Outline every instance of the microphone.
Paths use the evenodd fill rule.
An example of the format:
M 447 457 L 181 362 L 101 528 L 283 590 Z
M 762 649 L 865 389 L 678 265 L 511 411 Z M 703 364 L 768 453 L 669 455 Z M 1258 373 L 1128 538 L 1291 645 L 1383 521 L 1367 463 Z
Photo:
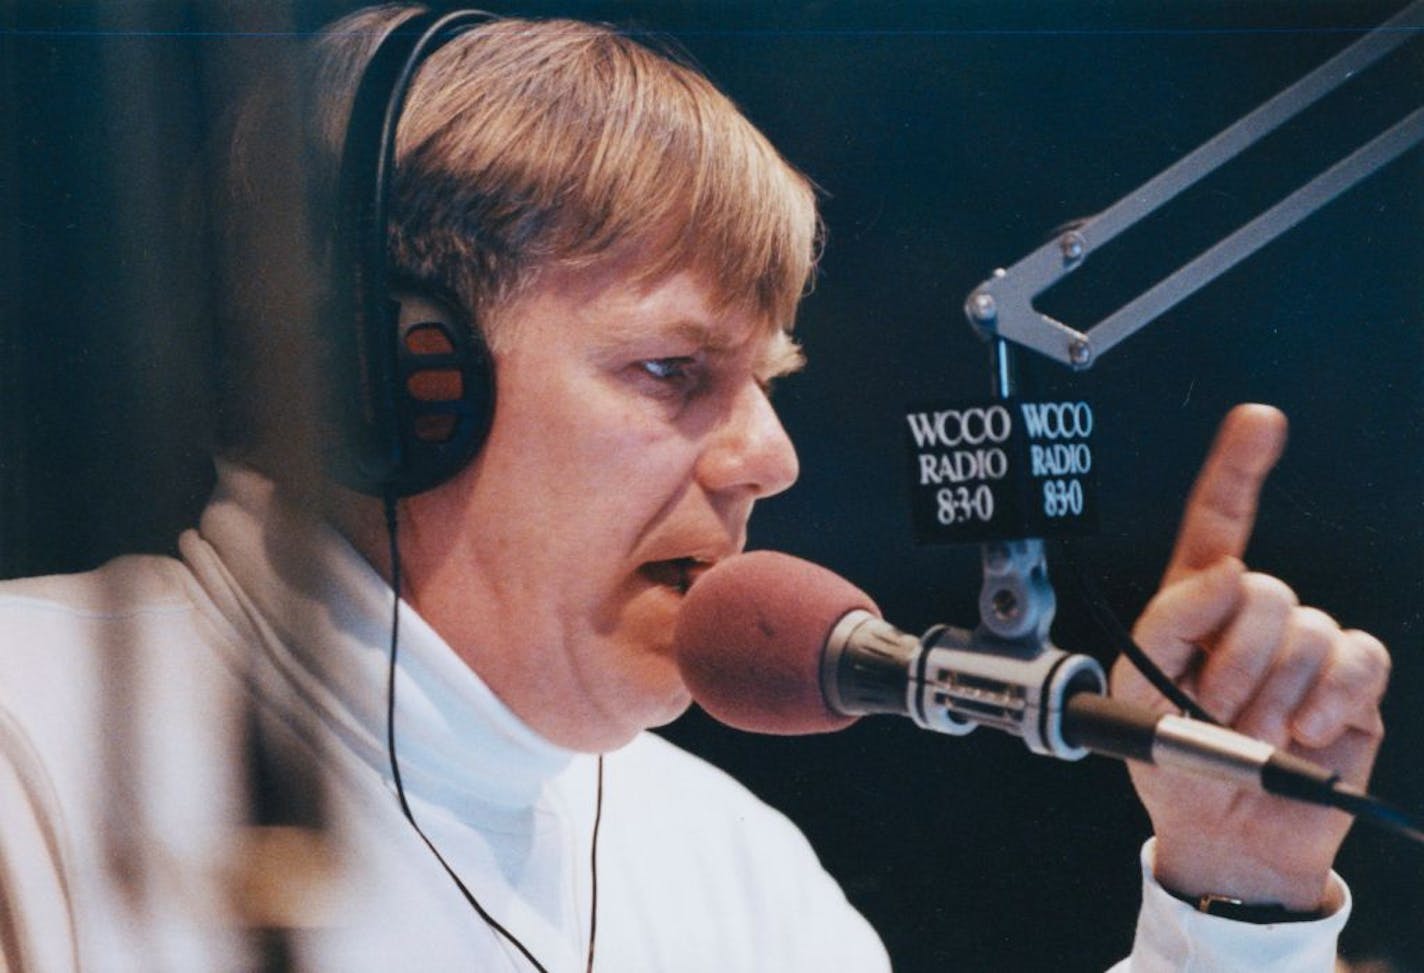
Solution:
M 866 714 L 889 713 L 908 717 L 926 729 L 962 736 L 982 724 L 1021 736 L 1031 751 L 1074 760 L 1091 753 L 1171 767 L 1314 803 L 1336 805 L 1337 774 L 1254 739 L 1212 724 L 1173 715 L 1160 715 L 1107 697 L 1105 673 L 1095 660 L 1049 647 L 1026 652 L 1022 645 L 947 626 L 936 626 L 917 639 L 884 621 L 872 599 L 850 582 L 815 564 L 777 552 L 756 551 L 723 560 L 698 579 L 685 597 L 673 637 L 681 673 L 695 700 L 713 717 L 735 728 L 768 734 L 795 735 L 842 730 Z
M 1089 657 L 939 625 L 918 639 L 885 622 L 872 599 L 846 580 L 815 564 L 776 552 L 758 551 L 724 560 L 697 579 L 685 598 L 673 636 L 683 677 L 694 698 L 716 719 L 743 730 L 786 735 L 836 731 L 869 713 L 891 713 L 909 717 L 926 729 L 961 736 L 985 724 L 1022 737 L 1031 751 L 1078 760 L 1089 751 L 1068 741 L 1063 732 L 1064 702 L 1077 692 L 1105 692 L 1106 680 L 1100 664 Z

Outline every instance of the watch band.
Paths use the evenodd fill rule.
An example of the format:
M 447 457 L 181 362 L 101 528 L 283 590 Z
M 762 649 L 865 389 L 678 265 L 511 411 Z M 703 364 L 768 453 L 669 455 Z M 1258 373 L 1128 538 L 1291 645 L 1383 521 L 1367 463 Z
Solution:
M 1207 893 L 1197 896 L 1187 895 L 1163 886 L 1164 890 L 1175 898 L 1190 905 L 1198 911 L 1206 914 L 1237 921 L 1255 924 L 1267 924 L 1315 921 L 1325 917 L 1325 912 L 1321 909 L 1301 911 L 1292 910 L 1278 903 L 1266 904 L 1249 904 L 1238 898 L 1215 893 Z

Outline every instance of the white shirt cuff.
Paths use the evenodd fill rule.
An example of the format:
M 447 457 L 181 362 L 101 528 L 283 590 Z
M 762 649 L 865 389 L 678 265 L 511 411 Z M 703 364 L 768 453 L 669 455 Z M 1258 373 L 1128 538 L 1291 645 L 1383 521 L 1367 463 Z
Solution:
M 1304 973 L 1317 970 L 1328 973 L 1334 969 L 1339 935 L 1350 914 L 1352 903 L 1349 889 L 1338 875 L 1332 872 L 1326 901 L 1339 904 L 1331 914 L 1318 920 L 1269 924 L 1253 924 L 1205 914 L 1167 892 L 1155 879 L 1153 869 L 1155 842 L 1152 838 L 1142 848 L 1143 899 L 1129 969 L 1135 973 L 1214 971 L 1250 973 Z

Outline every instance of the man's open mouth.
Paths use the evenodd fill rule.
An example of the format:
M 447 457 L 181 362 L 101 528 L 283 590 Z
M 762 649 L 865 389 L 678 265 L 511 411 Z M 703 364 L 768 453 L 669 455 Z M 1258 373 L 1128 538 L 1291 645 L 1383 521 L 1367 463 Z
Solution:
M 710 562 L 691 557 L 685 557 L 645 563 L 639 568 L 640 573 L 656 584 L 672 588 L 683 594 L 687 592 L 695 580 L 706 570 L 712 566 Z

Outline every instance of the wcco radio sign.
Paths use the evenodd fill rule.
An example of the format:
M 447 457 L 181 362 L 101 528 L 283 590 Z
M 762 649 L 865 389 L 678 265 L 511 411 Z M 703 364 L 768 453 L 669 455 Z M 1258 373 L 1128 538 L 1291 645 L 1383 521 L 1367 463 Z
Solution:
M 954 543 L 1086 533 L 1096 529 L 1093 447 L 1095 419 L 1091 405 L 1084 401 L 1028 401 L 1012 399 L 924 406 L 910 410 L 905 415 L 910 455 L 912 509 L 916 536 L 921 543 Z

